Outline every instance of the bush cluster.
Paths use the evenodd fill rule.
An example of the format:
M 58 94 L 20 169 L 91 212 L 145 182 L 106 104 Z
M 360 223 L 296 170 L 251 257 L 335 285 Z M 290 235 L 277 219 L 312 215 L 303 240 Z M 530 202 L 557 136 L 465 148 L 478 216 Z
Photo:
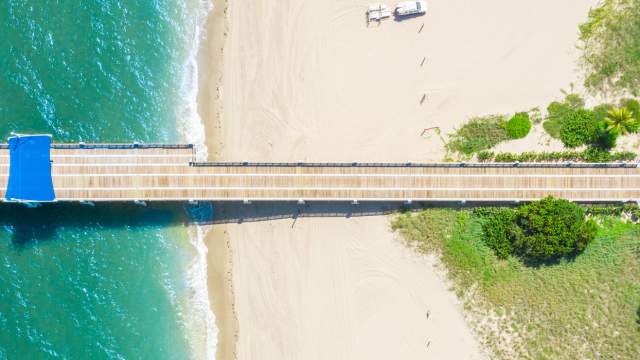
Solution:
M 516 209 L 504 208 L 491 211 L 481 210 L 476 213 L 485 218 L 483 226 L 483 241 L 501 258 L 506 258 L 512 255 L 518 256 L 530 261 L 547 261 L 581 252 L 595 238 L 597 227 L 594 221 L 586 217 L 585 210 L 576 204 L 566 200 L 549 197 L 542 200 L 523 205 Z
M 573 148 L 585 145 L 607 150 L 615 147 L 618 136 L 630 132 L 637 132 L 640 128 L 640 103 L 634 99 L 623 99 L 617 107 L 611 104 L 602 104 L 590 109 L 584 108 L 584 101 L 577 95 L 569 93 L 562 102 L 553 102 L 547 107 L 548 115 L 543 126 L 550 136 L 560 139 L 566 147 Z
M 528 114 L 523 112 L 514 115 L 505 125 L 505 129 L 509 137 L 513 139 L 520 139 L 526 137 L 531 129 L 532 124 Z
M 477 154 L 478 161 L 483 162 L 551 162 L 574 161 L 578 161 L 594 163 L 634 161 L 638 157 L 637 153 L 624 151 L 622 152 L 610 152 L 596 148 L 590 148 L 583 151 L 538 152 L 508 153 L 495 153 L 488 151 L 482 151 Z
M 574 112 L 578 110 L 583 109 L 585 104 L 583 99 L 579 96 L 575 94 L 567 94 L 563 102 L 554 101 L 547 106 L 547 120 L 542 124 L 546 132 L 555 139 L 560 139 L 562 125 L 567 117 Z

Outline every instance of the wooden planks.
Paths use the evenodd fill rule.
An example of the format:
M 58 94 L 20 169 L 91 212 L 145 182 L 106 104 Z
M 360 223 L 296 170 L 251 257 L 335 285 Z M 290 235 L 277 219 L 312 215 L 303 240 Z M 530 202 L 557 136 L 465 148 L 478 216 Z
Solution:
M 52 149 L 52 176 L 58 201 L 75 201 L 188 200 L 353 200 L 415 201 L 442 200 L 495 201 L 532 200 L 551 195 L 577 201 L 624 201 L 640 199 L 640 169 L 633 167 L 534 167 L 514 167 L 389 166 L 296 166 L 286 165 L 258 166 L 235 164 L 212 166 L 189 166 L 194 153 L 190 148 L 141 148 L 135 149 Z M 0 149 L 0 194 L 4 195 L 9 169 L 8 149 Z

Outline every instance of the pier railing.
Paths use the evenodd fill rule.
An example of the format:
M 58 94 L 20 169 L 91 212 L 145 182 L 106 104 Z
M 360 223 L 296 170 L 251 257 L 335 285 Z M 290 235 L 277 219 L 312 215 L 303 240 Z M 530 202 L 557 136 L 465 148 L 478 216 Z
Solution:
M 96 144 L 94 143 L 90 144 L 76 143 L 70 144 L 56 143 L 51 145 L 51 149 L 190 149 L 194 148 L 194 144 L 167 144 L 145 143 L 108 143 Z M 9 145 L 5 143 L 0 145 L 0 149 L 8 149 Z
M 333 163 L 307 162 L 200 162 L 191 162 L 190 165 L 196 167 L 302 167 L 363 168 L 459 168 L 463 167 L 472 168 L 511 168 L 515 167 L 528 168 L 564 168 L 568 167 L 575 168 L 634 168 L 638 167 L 638 163 L 623 162 L 615 163 L 587 163 L 567 162 L 545 163 L 467 163 L 463 162 L 451 163 L 370 163 L 348 162 Z

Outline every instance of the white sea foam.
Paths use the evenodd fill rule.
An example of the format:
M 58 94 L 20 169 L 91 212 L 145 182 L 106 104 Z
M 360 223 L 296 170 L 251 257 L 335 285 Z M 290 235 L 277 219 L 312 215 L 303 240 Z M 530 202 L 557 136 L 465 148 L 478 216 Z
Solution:
M 197 151 L 196 155 L 198 160 L 206 160 L 208 154 L 208 150 L 205 141 L 205 128 L 198 111 L 198 94 L 199 88 L 198 65 L 198 54 L 201 42 L 205 35 L 205 27 L 208 15 L 214 6 L 212 0 L 196 0 L 193 22 L 190 24 L 192 27 L 188 41 L 191 46 L 187 49 L 186 60 L 183 66 L 181 84 L 180 88 L 181 104 L 179 104 L 178 121 L 178 130 L 184 139 L 192 144 L 196 145 Z
M 208 292 L 207 271 L 207 248 L 204 242 L 206 231 L 203 227 L 196 225 L 191 228 L 189 232 L 191 243 L 195 250 L 195 254 L 189 265 L 186 276 L 187 283 L 191 292 L 191 296 L 187 305 L 187 315 L 185 319 L 188 339 L 195 359 L 214 359 L 216 355 L 218 330 L 215 323 L 215 316 L 211 309 Z M 195 145 L 197 150 L 196 154 L 197 160 L 206 160 L 208 154 L 205 139 L 205 128 L 198 112 L 198 53 L 201 41 L 205 35 L 205 27 L 207 18 L 214 5 L 212 0 L 195 0 L 194 17 L 191 24 L 192 28 L 186 41 L 189 41 L 190 46 L 187 50 L 182 76 L 180 91 L 181 100 L 178 111 L 178 130 L 185 140 Z
M 186 279 L 192 295 L 188 305 L 188 317 L 187 321 L 188 333 L 188 337 L 194 358 L 199 359 L 214 359 L 216 354 L 218 330 L 215 324 L 215 317 L 211 309 L 209 298 L 207 282 L 207 248 L 204 241 L 207 231 L 204 227 L 199 226 L 195 226 L 190 234 L 191 243 L 195 249 L 196 253 L 190 265 L 186 275 Z M 202 333 L 204 328 L 207 333 Z

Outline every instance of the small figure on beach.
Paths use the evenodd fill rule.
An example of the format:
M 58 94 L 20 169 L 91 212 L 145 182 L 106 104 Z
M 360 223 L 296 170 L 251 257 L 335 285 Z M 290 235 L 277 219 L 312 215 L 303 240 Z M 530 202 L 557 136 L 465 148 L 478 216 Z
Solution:
M 427 310 L 426 314 L 427 320 L 430 316 L 430 310 Z

